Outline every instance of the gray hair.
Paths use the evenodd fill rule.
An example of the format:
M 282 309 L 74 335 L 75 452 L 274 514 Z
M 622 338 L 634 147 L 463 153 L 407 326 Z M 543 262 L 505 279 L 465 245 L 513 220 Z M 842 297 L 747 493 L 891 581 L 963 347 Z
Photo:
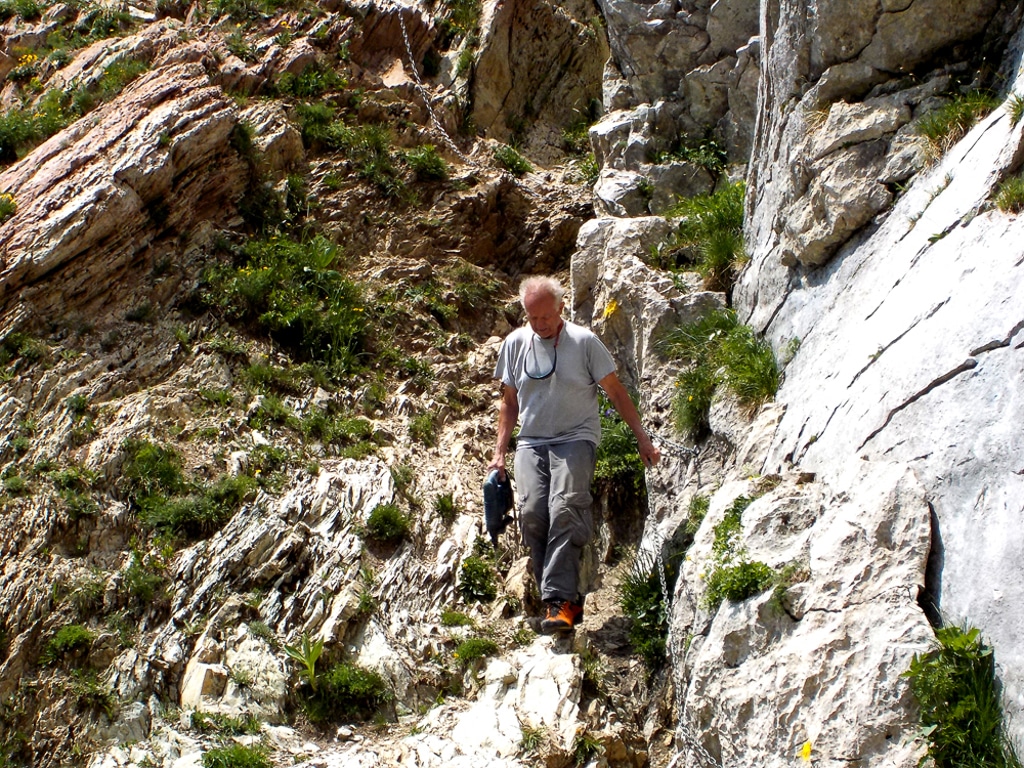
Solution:
M 546 293 L 552 296 L 557 302 L 563 302 L 566 294 L 566 290 L 556 278 L 548 276 L 532 276 L 526 278 L 520 283 L 519 290 L 519 294 L 520 302 L 525 306 L 525 299 L 528 294 L 540 292 Z

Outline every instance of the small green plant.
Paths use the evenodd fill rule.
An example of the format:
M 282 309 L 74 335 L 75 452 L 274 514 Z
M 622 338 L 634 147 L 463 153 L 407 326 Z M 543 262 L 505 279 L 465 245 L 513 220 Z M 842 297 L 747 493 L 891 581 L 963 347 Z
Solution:
M 166 567 L 159 559 L 151 555 L 145 555 L 134 549 L 128 566 L 125 570 L 118 590 L 119 596 L 135 613 L 141 614 L 148 610 L 156 598 L 162 594 L 166 581 L 164 574 Z
M 498 165 L 507 170 L 514 176 L 520 177 L 533 170 L 532 166 L 517 150 L 510 146 L 506 145 L 501 145 L 493 151 L 493 156 Z
M 498 653 L 499 649 L 498 644 L 489 638 L 479 637 L 471 637 L 461 642 L 455 651 L 454 656 L 462 667 L 468 667 L 476 660 L 492 656 Z
M 622 419 L 609 400 L 601 392 L 599 399 L 601 426 L 601 441 L 597 447 L 594 480 L 595 486 L 604 487 L 628 488 L 635 493 L 641 493 L 644 488 L 644 468 L 636 446 L 636 440 L 630 428 Z
M 522 752 L 526 754 L 532 754 L 536 752 L 543 743 L 546 737 L 546 730 L 542 727 L 535 728 L 524 725 L 521 727 L 522 737 L 519 745 Z
M 236 743 L 226 746 L 213 748 L 203 754 L 201 759 L 203 768 L 273 768 L 273 764 L 264 748 L 260 747 L 251 747 Z
M 955 95 L 951 101 L 936 110 L 925 115 L 918 121 L 916 128 L 918 134 L 924 137 L 928 144 L 932 156 L 937 159 L 964 136 L 976 123 L 991 112 L 998 104 L 997 98 L 990 93 L 978 91 Z
M 341 662 L 330 667 L 318 678 L 319 684 L 315 694 L 303 700 L 303 708 L 312 723 L 321 723 L 338 719 L 351 720 L 368 718 L 382 704 L 390 700 L 392 695 L 380 673 L 346 662 Z
M 585 730 L 576 734 L 573 746 L 573 761 L 576 766 L 583 766 L 592 759 L 600 754 L 603 748 L 599 740 L 593 737 L 588 731 Z
M 722 187 L 713 193 L 682 199 L 666 213 L 667 218 L 681 218 L 674 237 L 673 246 L 692 252 L 695 258 L 695 268 L 701 275 L 708 290 L 729 292 L 734 282 L 739 268 L 747 259 L 742 231 L 743 225 L 745 185 L 740 181 Z
M 6 493 L 12 496 L 23 496 L 29 493 L 30 487 L 29 482 L 19 475 L 15 474 L 11 474 L 3 478 L 3 488 Z
M 440 4 L 444 11 L 443 16 L 439 21 L 439 25 L 447 38 L 462 37 L 472 34 L 477 28 L 482 8 L 481 0 L 443 0 Z
M 633 649 L 640 655 L 648 669 L 656 669 L 664 662 L 669 624 L 668 606 L 669 596 L 664 595 L 663 584 L 670 591 L 674 588 L 675 571 L 665 563 L 663 572 L 659 573 L 660 564 L 654 553 L 642 552 L 635 556 L 625 577 L 619 585 L 618 593 L 619 604 L 625 616 L 631 619 L 628 636 Z
M 600 173 L 600 166 L 593 152 L 588 154 L 574 159 L 570 161 L 570 172 L 567 176 L 567 180 L 572 184 L 584 183 L 591 187 L 598 180 Z
M 47 643 L 39 659 L 41 665 L 51 665 L 71 655 L 89 649 L 96 635 L 84 626 L 77 624 L 62 626 Z
M 727 387 L 745 407 L 755 408 L 773 397 L 780 383 L 780 375 L 773 351 L 768 343 L 756 336 L 750 327 L 739 324 L 732 310 L 722 309 L 706 315 L 696 322 L 674 329 L 665 339 L 662 348 L 668 357 L 683 360 L 691 365 L 677 377 L 673 413 L 677 431 L 695 438 L 702 435 L 708 430 L 708 416 L 715 389 L 721 385 Z
M 411 437 L 429 448 L 437 444 L 437 432 L 436 415 L 434 411 L 426 411 L 412 417 L 409 422 L 409 432 Z
M 439 181 L 446 180 L 451 172 L 447 163 L 432 144 L 426 144 L 405 152 L 405 159 L 418 181 Z
M 13 195 L 7 192 L 0 193 L 0 224 L 13 217 L 17 210 L 17 204 Z
M 434 504 L 434 510 L 438 517 L 447 525 L 451 525 L 458 516 L 460 511 L 454 501 L 452 493 L 439 494 L 435 497 Z
M 928 741 L 928 757 L 932 758 L 937 768 L 1020 768 L 1021 763 L 1006 731 L 999 689 L 996 679 L 993 649 L 981 640 L 979 629 L 950 625 L 937 629 L 933 648 L 922 655 L 915 654 L 904 676 L 909 678 L 911 689 L 920 706 L 922 734 Z
M 441 615 L 441 626 L 448 627 L 472 626 L 474 622 L 471 617 L 462 612 L 450 610 L 444 610 Z
M 479 555 L 473 555 L 464 559 L 461 566 L 458 590 L 461 596 L 467 603 L 471 602 L 490 603 L 497 597 L 494 570 L 490 563 Z
M 1024 173 L 1009 177 L 999 184 L 995 197 L 995 202 L 998 209 L 1005 213 L 1019 213 L 1024 210 Z
M 705 582 L 706 589 L 702 604 L 709 610 L 716 610 L 724 600 L 739 602 L 767 590 L 777 582 L 778 574 L 763 562 L 749 560 L 741 541 L 742 525 L 742 514 L 752 501 L 750 497 L 740 496 L 730 505 L 722 519 L 715 527 L 711 563 Z
M 322 639 L 312 642 L 308 634 L 302 634 L 300 646 L 284 646 L 285 653 L 292 659 L 303 666 L 299 673 L 310 685 L 313 691 L 317 691 L 316 663 L 322 654 L 324 643 Z
M 402 540 L 410 532 L 410 519 L 393 503 L 377 504 L 371 512 L 366 523 L 366 531 L 369 538 L 386 543 L 392 543 Z
M 695 536 L 701 524 L 706 516 L 710 506 L 710 498 L 706 495 L 694 495 L 689 502 L 688 508 L 687 519 L 685 523 L 685 531 L 691 538 Z
M 230 735 L 256 734 L 260 732 L 260 722 L 254 715 L 248 714 L 242 717 L 235 717 L 219 713 L 212 713 L 196 710 L 191 713 L 191 727 L 200 732 Z
M 1007 103 L 1007 111 L 1010 117 L 1012 126 L 1016 126 L 1024 116 L 1024 95 L 1018 94 L 1013 94 L 1009 99 Z
M 74 669 L 67 681 L 67 692 L 79 707 L 91 709 L 104 714 L 111 722 L 115 718 L 117 711 L 117 698 L 109 686 L 98 679 L 96 672 L 92 670 Z
M 332 69 L 323 65 L 313 63 L 306 66 L 301 73 L 297 76 L 287 72 L 279 76 L 275 84 L 275 90 L 280 95 L 288 95 L 306 99 L 313 99 L 321 97 L 326 92 L 339 90 L 347 85 L 346 81 Z

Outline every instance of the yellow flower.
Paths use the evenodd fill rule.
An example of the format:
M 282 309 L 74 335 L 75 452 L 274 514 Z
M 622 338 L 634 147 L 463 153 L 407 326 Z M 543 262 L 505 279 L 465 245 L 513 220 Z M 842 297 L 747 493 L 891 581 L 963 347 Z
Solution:
M 800 751 L 800 756 L 804 761 L 809 762 L 811 761 L 812 745 L 810 741 L 805 742 Z
M 617 301 L 615 299 L 611 299 L 607 304 L 603 312 L 603 318 L 607 319 L 617 311 L 619 306 Z
M 693 397 L 691 394 L 688 398 L 688 401 L 693 401 Z

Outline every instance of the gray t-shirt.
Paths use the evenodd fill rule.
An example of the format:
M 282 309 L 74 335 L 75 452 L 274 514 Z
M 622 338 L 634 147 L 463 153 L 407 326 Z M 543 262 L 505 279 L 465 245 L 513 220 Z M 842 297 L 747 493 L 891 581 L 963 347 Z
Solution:
M 554 444 L 584 439 L 598 445 L 601 435 L 598 405 L 597 382 L 616 370 L 615 363 L 607 349 L 592 331 L 565 320 L 555 350 L 555 339 L 541 339 L 527 326 L 517 329 L 506 338 L 499 351 L 494 377 L 517 390 L 521 428 L 517 440 L 520 445 Z M 542 379 L 536 378 L 550 372 L 554 363 L 554 370 L 551 376 Z

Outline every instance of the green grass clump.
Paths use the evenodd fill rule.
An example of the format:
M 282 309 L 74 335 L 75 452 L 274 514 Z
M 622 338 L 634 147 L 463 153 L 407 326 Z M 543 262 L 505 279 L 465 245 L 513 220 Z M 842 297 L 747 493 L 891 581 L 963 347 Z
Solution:
M 600 394 L 601 441 L 596 450 L 595 484 L 616 486 L 639 492 L 644 488 L 644 467 L 636 446 L 636 439 L 631 430 L 605 396 Z
M 405 159 L 418 181 L 439 181 L 446 180 L 450 174 L 450 169 L 447 163 L 432 144 L 426 144 L 405 152 Z
M 333 379 L 340 380 L 358 368 L 367 332 L 361 290 L 333 267 L 340 250 L 321 235 L 303 243 L 286 238 L 252 241 L 243 248 L 235 265 L 212 268 L 204 277 L 203 299 L 210 306 L 219 308 L 229 320 L 242 323 L 254 331 L 264 333 L 301 359 L 320 364 Z
M 394 503 L 378 504 L 371 512 L 366 523 L 366 533 L 368 537 L 377 541 L 388 543 L 400 541 L 408 535 L 410 528 L 409 518 Z
M 334 91 L 344 88 L 347 84 L 346 80 L 329 67 L 315 63 L 306 66 L 300 74 L 296 75 L 286 72 L 279 76 L 274 87 L 277 94 L 281 96 L 292 96 L 300 98 L 318 98 L 327 92 Z
M 928 754 L 937 768 L 1020 768 L 1021 763 L 1005 729 L 1001 699 L 996 679 L 993 649 L 981 640 L 979 629 L 954 626 L 946 626 L 937 630 L 934 646 L 926 653 L 914 656 L 909 669 L 904 673 L 920 706 L 922 734 L 928 741 Z
M 1016 126 L 1024 116 L 1024 95 L 1019 94 L 1015 94 L 1008 100 L 1006 108 L 1011 120 L 1011 125 Z
M 696 259 L 695 268 L 701 275 L 707 290 L 728 292 L 734 283 L 738 270 L 747 259 L 742 231 L 743 225 L 745 184 L 741 181 L 721 187 L 713 193 L 682 199 L 665 214 L 667 218 L 681 218 L 674 237 L 673 246 L 691 251 Z
M 628 636 L 633 649 L 640 655 L 648 669 L 656 669 L 664 662 L 669 626 L 669 596 L 665 595 L 662 585 L 662 576 L 669 591 L 673 590 L 676 573 L 666 563 L 663 573 L 659 574 L 660 565 L 656 556 L 648 551 L 635 556 L 627 574 L 618 587 L 618 600 L 624 615 L 631 619 Z
M 472 618 L 462 612 L 449 610 L 444 610 L 441 615 L 441 626 L 448 627 L 472 626 L 473 622 Z
M 473 602 L 490 603 L 498 596 L 493 567 L 482 557 L 474 555 L 464 559 L 461 566 L 458 590 L 463 599 L 468 603 Z
M 1019 174 L 1008 178 L 1001 182 L 996 192 L 995 201 L 997 208 L 1004 213 L 1019 213 L 1024 210 L 1024 175 Z
M 714 528 L 714 538 L 712 546 L 712 559 L 705 583 L 706 589 L 703 601 L 704 608 L 716 610 L 724 600 L 739 602 L 767 590 L 777 582 L 779 574 L 761 561 L 749 561 L 741 541 L 742 525 L 742 514 L 752 501 L 750 497 L 740 496 L 731 505 L 721 520 Z
M 507 170 L 516 177 L 520 177 L 533 170 L 532 166 L 517 150 L 510 146 L 506 145 L 501 145 L 493 151 L 493 157 L 499 166 Z
M 48 641 L 44 648 L 39 660 L 41 665 L 48 665 L 53 664 L 72 654 L 89 648 L 96 635 L 84 626 L 77 624 L 71 624 L 60 628 Z
M 951 101 L 938 109 L 923 116 L 918 122 L 916 127 L 917 133 L 925 138 L 935 158 L 941 156 L 954 144 L 966 135 L 973 126 L 998 106 L 998 99 L 990 93 L 979 91 L 974 91 L 956 95 Z
M 203 768 L 272 768 L 273 764 L 264 748 L 260 747 L 251 747 L 240 744 L 231 744 L 227 746 L 213 748 L 203 754 L 201 759 Z
M 43 7 L 35 0 L 2 0 L 0 3 L 0 20 L 7 20 L 15 15 L 23 21 L 34 21 L 40 18 Z
M 478 24 L 482 8 L 481 0 L 441 0 L 440 5 L 444 12 L 438 22 L 446 38 L 461 37 L 474 33 Z
M 691 365 L 677 377 L 673 413 L 676 429 L 696 439 L 706 433 L 709 427 L 708 417 L 713 396 L 719 386 L 726 386 L 746 408 L 754 408 L 774 397 L 780 383 L 780 375 L 773 351 L 767 342 L 757 337 L 750 328 L 739 324 L 732 310 L 722 309 L 710 313 L 696 322 L 675 329 L 664 339 L 663 350 L 667 357 L 681 360 Z
M 409 432 L 411 437 L 425 446 L 432 447 L 436 445 L 437 439 L 437 418 L 435 412 L 431 411 L 426 411 L 412 417 L 409 422 Z
M 458 661 L 461 666 L 466 667 L 476 660 L 492 656 L 497 654 L 499 650 L 497 643 L 489 638 L 479 637 L 471 637 L 461 642 L 454 653 L 454 656 Z
M 317 677 L 318 682 L 315 692 L 304 698 L 303 708 L 311 722 L 316 723 L 343 720 L 347 721 L 367 719 L 383 704 L 391 699 L 392 695 L 383 677 L 379 673 L 343 661 L 332 666 Z
M 447 525 L 452 524 L 458 516 L 460 511 L 454 501 L 452 493 L 440 494 L 435 497 L 434 504 L 434 511 L 443 522 Z

